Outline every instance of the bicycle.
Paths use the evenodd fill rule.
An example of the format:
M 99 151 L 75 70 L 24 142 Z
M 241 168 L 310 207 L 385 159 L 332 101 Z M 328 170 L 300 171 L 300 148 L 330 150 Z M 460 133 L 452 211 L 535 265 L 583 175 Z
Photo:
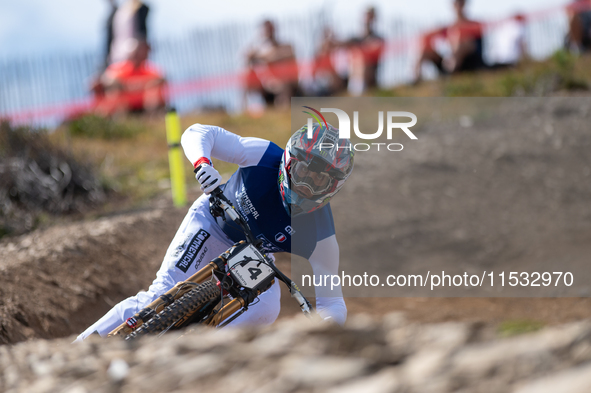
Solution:
M 192 324 L 200 324 L 221 328 L 227 325 L 245 312 L 258 296 L 270 288 L 277 278 L 289 287 L 291 295 L 298 303 L 303 313 L 311 319 L 317 315 L 309 302 L 302 294 L 296 284 L 275 266 L 272 259 L 263 251 L 263 242 L 255 237 L 243 216 L 238 212 L 219 187 L 210 194 L 210 213 L 225 220 L 230 219 L 236 223 L 244 233 L 246 239 L 236 243 L 223 253 L 186 280 L 179 282 L 172 288 L 109 333 L 107 337 L 122 336 L 127 340 L 154 333 L 164 334 L 168 331 L 182 328 Z

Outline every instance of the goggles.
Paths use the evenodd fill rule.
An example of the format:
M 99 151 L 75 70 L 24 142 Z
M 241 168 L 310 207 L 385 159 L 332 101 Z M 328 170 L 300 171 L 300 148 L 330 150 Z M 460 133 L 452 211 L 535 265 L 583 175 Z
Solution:
M 292 158 L 292 161 L 289 170 L 289 172 L 292 184 L 296 187 L 296 193 L 298 187 L 305 187 L 311 195 L 322 195 L 327 193 L 331 190 L 334 180 L 327 172 L 315 172 L 311 170 L 306 162 L 296 160 Z

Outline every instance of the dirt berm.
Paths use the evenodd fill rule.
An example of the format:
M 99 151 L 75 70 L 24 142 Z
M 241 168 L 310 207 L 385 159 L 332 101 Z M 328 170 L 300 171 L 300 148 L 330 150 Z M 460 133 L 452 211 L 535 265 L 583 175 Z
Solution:
M 0 343 L 11 343 L 32 337 L 49 338 L 62 337 L 84 329 L 91 322 L 123 298 L 129 296 L 146 287 L 153 278 L 161 260 L 161 256 L 170 242 L 183 213 L 174 209 L 164 209 L 155 207 L 147 211 L 102 218 L 98 220 L 60 226 L 3 241 L 0 245 L 0 272 Z

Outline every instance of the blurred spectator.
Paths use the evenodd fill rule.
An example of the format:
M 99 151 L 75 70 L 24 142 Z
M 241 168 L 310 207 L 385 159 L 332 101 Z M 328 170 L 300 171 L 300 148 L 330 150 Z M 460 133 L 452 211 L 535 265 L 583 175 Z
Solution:
M 348 85 L 349 90 L 353 95 L 358 95 L 367 89 L 377 87 L 377 75 L 381 57 L 385 46 L 384 39 L 375 33 L 374 28 L 376 17 L 376 11 L 374 7 L 369 7 L 364 16 L 364 32 L 362 36 L 352 39 L 345 43 L 350 52 L 350 71 Z
M 140 41 L 131 39 L 128 43 L 127 53 L 130 53 L 128 60 L 111 64 L 105 71 L 93 88 L 95 94 L 96 104 L 95 110 L 100 114 L 107 116 L 122 112 L 151 112 L 165 107 L 165 99 L 164 94 L 165 80 L 161 72 L 147 60 L 150 48 L 146 41 Z
M 312 94 L 316 96 L 328 96 L 336 93 L 344 88 L 346 84 L 346 80 L 339 75 L 333 63 L 333 57 L 341 44 L 335 39 L 334 34 L 331 28 L 325 27 L 323 31 L 323 39 L 314 59 L 312 67 L 313 90 Z
M 289 106 L 291 96 L 299 94 L 298 69 L 294 51 L 290 44 L 278 42 L 274 23 L 269 20 L 265 20 L 262 25 L 263 39 L 257 46 L 249 51 L 247 55 L 246 93 L 251 92 L 260 93 L 267 105 Z
M 516 65 L 527 54 L 525 42 L 525 17 L 519 14 L 510 19 L 503 21 L 495 28 L 495 32 L 490 43 L 490 63 L 493 68 L 499 68 Z
M 115 14 L 117 10 L 117 5 L 115 0 L 106 0 L 109 4 L 110 8 L 109 15 L 106 22 L 106 36 L 105 55 L 101 71 L 103 71 L 107 68 L 110 63 L 111 46 L 113 39 L 113 22 Z
M 447 36 L 451 47 L 452 53 L 450 57 L 444 59 L 444 66 L 449 72 L 472 71 L 484 67 L 482 38 L 483 36 L 483 27 L 481 23 L 468 19 L 465 14 L 465 8 L 466 0 L 454 0 L 454 7 L 456 14 L 456 22 L 448 28 Z
M 421 37 L 420 46 L 420 56 L 415 66 L 415 83 L 421 80 L 421 70 L 424 62 L 429 62 L 435 65 L 438 70 L 441 74 L 446 73 L 446 71 L 443 67 L 443 58 L 436 49 L 437 47 L 436 43 L 439 39 L 440 42 L 447 39 L 447 28 L 438 28 L 440 29 L 433 30 L 426 33 Z
M 128 51 L 129 47 L 128 43 L 130 39 L 134 39 L 138 41 L 148 41 L 147 17 L 149 12 L 149 7 L 139 0 L 127 0 L 117 9 L 113 16 L 112 29 L 112 38 L 110 50 L 110 59 L 109 64 L 127 60 L 130 54 Z
M 591 0 L 575 0 L 566 7 L 569 20 L 569 31 L 565 40 L 565 44 L 566 48 L 576 53 L 579 53 L 591 50 Z
M 483 59 L 483 45 L 482 41 L 483 33 L 483 27 L 481 23 L 471 20 L 466 16 L 465 11 L 466 0 L 454 0 L 454 8 L 456 15 L 456 21 L 450 26 L 446 28 L 433 31 L 428 33 L 423 37 L 421 54 L 415 68 L 416 76 L 416 80 L 419 81 L 421 77 L 421 66 L 424 61 L 430 61 L 442 72 L 454 72 L 471 71 L 485 67 Z M 451 52 L 449 56 L 443 57 L 435 50 L 433 40 L 439 37 L 445 39 L 449 45 Z

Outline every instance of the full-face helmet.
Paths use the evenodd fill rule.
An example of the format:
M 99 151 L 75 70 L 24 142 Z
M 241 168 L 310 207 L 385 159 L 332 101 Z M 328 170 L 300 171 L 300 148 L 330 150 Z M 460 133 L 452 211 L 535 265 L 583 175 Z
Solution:
M 341 188 L 352 172 L 354 161 L 354 152 L 348 139 L 340 139 L 338 130 L 329 124 L 321 125 L 312 122 L 312 138 L 308 134 L 308 125 L 304 126 L 293 134 L 288 142 L 281 161 L 279 176 L 279 184 L 280 192 L 285 209 L 292 217 L 300 214 L 312 212 L 326 205 L 330 200 Z

